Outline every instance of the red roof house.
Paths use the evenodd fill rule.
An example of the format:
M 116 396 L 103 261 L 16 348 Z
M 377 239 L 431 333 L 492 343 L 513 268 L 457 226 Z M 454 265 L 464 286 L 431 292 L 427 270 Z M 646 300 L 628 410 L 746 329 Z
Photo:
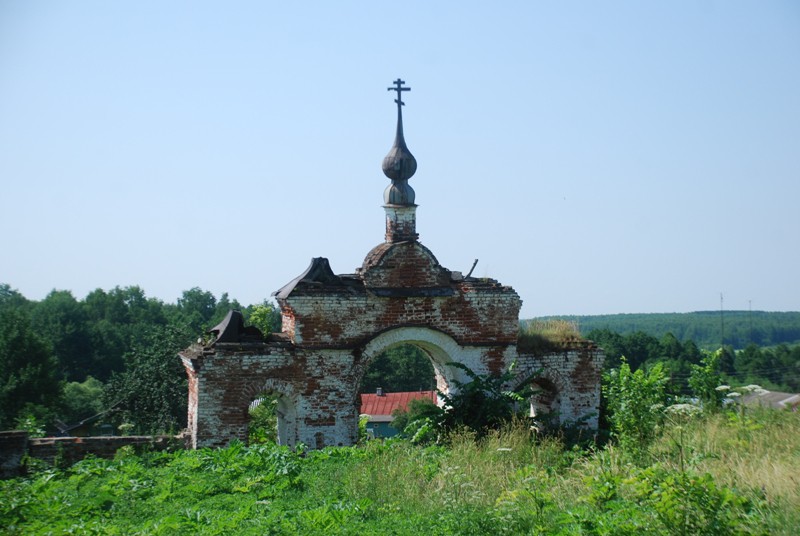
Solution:
M 389 437 L 395 435 L 399 432 L 392 428 L 390 424 L 394 418 L 391 414 L 397 409 L 406 409 L 412 400 L 429 400 L 437 404 L 437 395 L 435 391 L 423 391 L 407 392 L 385 393 L 379 388 L 376 393 L 361 394 L 361 401 L 360 414 L 370 415 L 367 426 L 368 432 L 370 428 L 375 437 Z

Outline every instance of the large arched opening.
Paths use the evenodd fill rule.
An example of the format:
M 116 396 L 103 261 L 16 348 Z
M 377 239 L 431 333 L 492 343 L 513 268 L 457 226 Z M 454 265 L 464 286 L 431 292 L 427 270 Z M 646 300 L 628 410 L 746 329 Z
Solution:
M 436 375 L 430 355 L 420 347 L 410 343 L 400 343 L 388 348 L 371 361 L 361 379 L 359 390 L 362 394 L 380 391 L 389 393 L 396 392 L 431 391 L 436 390 Z
M 448 335 L 442 332 L 424 327 L 402 327 L 383 332 L 372 339 L 363 349 L 362 354 L 364 366 L 359 375 L 356 397 L 356 411 L 360 412 L 362 401 L 362 395 L 391 397 L 391 387 L 387 388 L 383 385 L 375 385 L 376 377 L 373 366 L 385 364 L 384 360 L 387 353 L 405 352 L 415 355 L 414 364 L 415 375 L 406 379 L 406 383 L 394 383 L 405 387 L 404 391 L 416 391 L 419 396 L 429 396 L 438 403 L 438 399 L 433 392 L 451 393 L 456 387 L 457 381 L 465 382 L 462 370 L 448 365 L 464 355 L 465 350 Z M 387 420 L 391 421 L 391 415 L 370 415 L 370 424 L 367 425 L 369 430 L 387 430 L 379 422 Z M 420 357 L 425 362 L 423 367 L 419 361 Z M 376 387 L 381 387 L 379 392 Z
M 447 393 L 456 386 L 452 380 L 466 381 L 463 372 L 459 369 L 448 365 L 454 361 L 464 362 L 464 359 L 454 359 L 454 357 L 464 357 L 466 350 L 462 347 L 450 336 L 440 331 L 425 327 L 402 327 L 385 331 L 372 338 L 363 348 L 361 353 L 365 366 L 359 377 L 359 385 L 369 365 L 384 352 L 393 348 L 405 345 L 410 345 L 418 349 L 429 358 L 433 369 L 437 390 Z

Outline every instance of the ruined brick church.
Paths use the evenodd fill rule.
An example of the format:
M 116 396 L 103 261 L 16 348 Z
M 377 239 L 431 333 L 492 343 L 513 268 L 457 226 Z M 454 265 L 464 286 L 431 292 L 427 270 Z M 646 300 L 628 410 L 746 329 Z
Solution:
M 404 82 L 398 78 L 390 89 L 397 92 L 397 122 L 395 142 L 382 164 L 383 172 L 391 181 L 384 193 L 385 241 L 368 252 L 361 266 L 350 274 L 334 274 L 326 258 L 314 258 L 307 269 L 275 293 L 282 317 L 282 332 L 262 335 L 257 329 L 243 326 L 241 314 L 232 311 L 215 330 L 212 343 L 194 345 L 179 354 L 189 377 L 188 429 L 192 447 L 225 446 L 233 439 L 247 440 L 250 402 L 266 393 L 278 396 L 278 442 L 291 446 L 302 443 L 314 449 L 334 445 L 352 445 L 358 440 L 359 384 L 373 358 L 396 345 L 414 345 L 431 358 L 439 391 L 450 392 L 469 380 L 462 370 L 447 363 L 460 362 L 478 374 L 500 373 L 516 362 L 514 388 L 532 381 L 539 390 L 531 402 L 532 411 L 551 413 L 559 423 L 578 422 L 591 429 L 597 427 L 600 397 L 601 351 L 590 343 L 576 343 L 545 353 L 526 353 L 518 349 L 520 298 L 514 289 L 489 278 L 477 278 L 444 268 L 429 249 L 417 240 L 415 194 L 408 182 L 418 167 L 404 140 L 402 114 Z

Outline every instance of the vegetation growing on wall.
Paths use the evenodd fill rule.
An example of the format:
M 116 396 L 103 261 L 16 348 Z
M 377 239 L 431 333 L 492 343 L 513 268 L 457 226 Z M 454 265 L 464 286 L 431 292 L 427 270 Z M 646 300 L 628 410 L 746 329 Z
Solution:
M 517 346 L 520 353 L 542 355 L 562 349 L 566 346 L 583 340 L 575 324 L 569 320 L 553 319 L 537 320 L 521 321 Z

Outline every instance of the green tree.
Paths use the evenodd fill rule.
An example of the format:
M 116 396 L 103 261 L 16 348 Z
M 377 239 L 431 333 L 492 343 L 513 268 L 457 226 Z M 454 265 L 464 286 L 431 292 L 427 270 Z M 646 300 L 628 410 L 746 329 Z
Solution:
M 177 354 L 191 342 L 193 335 L 172 326 L 152 328 L 143 341 L 138 343 L 124 356 L 125 370 L 113 375 L 106 388 L 104 395 L 105 408 L 114 409 L 119 421 L 133 425 L 134 432 L 147 434 L 173 431 L 185 428 L 187 409 L 187 378 Z
M 98 414 L 103 411 L 103 393 L 104 387 L 103 383 L 89 375 L 84 382 L 70 382 L 65 385 L 63 400 L 59 413 L 59 417 L 65 424 L 75 424 L 83 420 Z
M 242 312 L 245 317 L 245 321 L 256 327 L 266 336 L 271 333 L 280 332 L 281 328 L 281 317 L 280 312 L 275 305 L 265 299 L 261 304 L 252 305 Z
M 360 388 L 360 393 L 374 393 L 378 387 L 382 387 L 385 392 L 403 392 L 435 389 L 434 371 L 430 358 L 418 348 L 412 345 L 401 345 L 389 349 L 374 359 L 368 368 L 362 380 Z
M 717 389 L 722 383 L 720 375 L 720 361 L 724 351 L 721 349 L 714 352 L 706 352 L 705 356 L 701 359 L 700 365 L 692 365 L 692 371 L 688 381 L 694 395 L 699 399 L 702 404 L 704 409 L 710 411 L 715 411 L 721 409 L 725 394 Z
M 197 286 L 191 289 L 183 292 L 181 298 L 178 299 L 174 317 L 172 321 L 183 328 L 184 327 L 196 335 L 213 326 L 212 320 L 217 312 L 217 301 L 213 294 L 208 291 L 204 291 Z
M 606 328 L 592 329 L 587 333 L 586 338 L 595 342 L 604 350 L 606 357 L 605 366 L 610 369 L 625 353 L 623 337 L 618 333 Z
M 89 327 L 93 357 L 93 375 L 103 381 L 107 381 L 112 373 L 121 371 L 124 365 L 122 356 L 154 326 L 164 326 L 167 322 L 163 304 L 159 300 L 146 298 L 143 290 L 138 285 L 124 288 L 116 287 L 108 292 L 98 289 L 90 293 L 82 303 L 89 321 Z
M 24 413 L 32 414 L 39 419 L 50 417 L 49 408 L 53 407 L 61 397 L 62 386 L 58 378 L 57 364 L 46 342 L 34 333 L 27 312 L 11 309 L 0 310 L 0 429 L 7 429 Z
M 409 424 L 422 419 L 427 419 L 436 422 L 440 421 L 443 415 L 443 410 L 437 406 L 434 402 L 428 399 L 414 399 L 409 402 L 407 409 L 399 408 L 392 413 L 394 419 L 391 424 L 392 427 L 400 432 L 404 432 Z
M 496 430 L 502 425 L 509 422 L 518 414 L 517 407 L 527 401 L 533 393 L 528 388 L 515 392 L 508 389 L 508 383 L 514 379 L 513 366 L 507 371 L 501 374 L 477 374 L 468 367 L 458 362 L 453 362 L 448 364 L 464 371 L 470 380 L 464 383 L 454 380 L 456 389 L 454 393 L 438 393 L 444 404 L 440 425 L 445 431 L 465 427 L 474 431 L 478 437 L 482 437 L 490 430 Z
M 93 360 L 93 354 L 88 320 L 82 306 L 69 291 L 60 291 L 54 290 L 48 294 L 46 298 L 34 306 L 32 313 L 32 325 L 37 332 L 50 343 L 61 373 L 67 381 L 84 381 L 87 376 L 94 373 Z
M 11 288 L 8 284 L 2 283 L 0 286 L 0 309 L 28 309 L 32 303 L 16 290 Z
M 670 332 L 669 332 L 663 336 L 659 342 L 661 349 L 661 357 L 668 359 L 681 359 L 684 354 L 684 348 L 681 342 Z
M 636 369 L 650 359 L 660 357 L 662 353 L 661 346 L 656 338 L 642 331 L 637 331 L 623 338 L 625 351 L 623 355 L 625 355 L 632 368 Z
M 634 372 L 623 356 L 619 368 L 613 369 L 604 375 L 602 389 L 607 409 L 607 419 L 611 426 L 612 433 L 624 451 L 629 453 L 635 458 L 642 458 L 655 438 L 658 427 L 663 422 L 663 411 L 667 400 L 666 387 L 668 379 L 661 365 L 657 363 L 648 370 L 639 369 Z

